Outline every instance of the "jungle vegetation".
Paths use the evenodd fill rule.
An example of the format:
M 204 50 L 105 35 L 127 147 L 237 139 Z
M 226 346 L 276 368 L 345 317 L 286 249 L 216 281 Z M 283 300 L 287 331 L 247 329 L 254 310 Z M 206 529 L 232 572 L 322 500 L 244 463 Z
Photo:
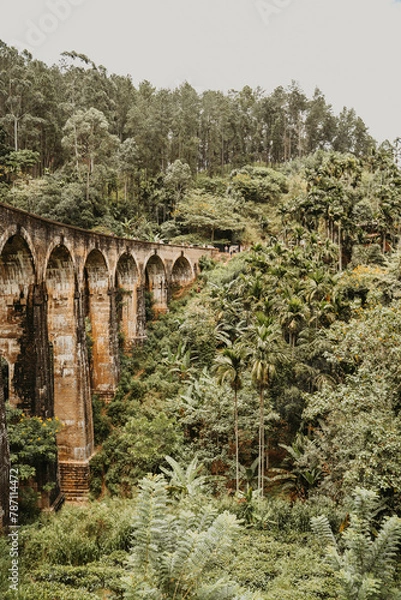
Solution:
M 397 142 L 377 145 L 352 109 L 335 116 L 319 89 L 309 100 L 295 83 L 267 95 L 261 90 L 198 93 L 187 83 L 174 90 L 156 90 L 148 81 L 135 88 L 129 78 L 111 75 L 80 54 L 66 53 L 60 66 L 49 67 L 3 44 L 0 48 L 0 156 L 1 200 L 47 217 L 117 235 L 184 243 L 240 245 L 241 253 L 222 252 L 220 261 L 203 260 L 200 276 L 191 290 L 175 295 L 167 313 L 148 323 L 147 341 L 122 356 L 123 369 L 119 389 L 109 405 L 93 398 L 97 452 L 91 463 L 91 501 L 85 506 L 65 506 L 56 514 L 36 514 L 32 493 L 21 500 L 25 523 L 20 530 L 20 600 L 156 599 L 351 600 L 392 600 L 400 597 L 401 483 L 401 177 Z M 27 480 L 35 475 L 36 460 L 54 461 L 57 421 L 45 423 L 8 408 L 12 460 Z M 5 600 L 16 597 L 8 588 L 9 542 L 0 537 L 0 592 Z

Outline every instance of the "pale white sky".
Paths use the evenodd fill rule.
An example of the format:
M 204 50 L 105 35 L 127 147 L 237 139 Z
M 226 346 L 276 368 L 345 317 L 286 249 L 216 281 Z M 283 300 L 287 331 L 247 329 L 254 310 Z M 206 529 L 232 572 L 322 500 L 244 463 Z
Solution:
M 380 141 L 401 136 L 401 0 L 391 0 L 24 0 L 14 0 L 3 7 L 0 25 L 0 38 L 9 44 L 27 48 L 38 58 L 49 64 L 57 63 L 63 50 L 73 50 L 86 54 L 97 64 L 103 64 L 110 73 L 131 74 L 135 84 L 146 78 L 157 87 L 174 87 L 186 79 L 199 91 L 206 89 L 241 89 L 244 85 L 259 86 L 269 94 L 277 85 L 287 86 L 294 78 L 308 95 L 318 86 L 338 113 L 344 105 L 353 107 L 365 121 L 374 137 Z

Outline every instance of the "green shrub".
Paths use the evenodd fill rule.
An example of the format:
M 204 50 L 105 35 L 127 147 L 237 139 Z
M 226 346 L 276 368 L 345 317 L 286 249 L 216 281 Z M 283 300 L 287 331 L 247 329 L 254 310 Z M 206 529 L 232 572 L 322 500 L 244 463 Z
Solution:
M 122 598 L 124 587 L 122 581 L 126 571 L 121 567 L 115 567 L 103 562 L 99 562 L 79 567 L 54 565 L 50 568 L 42 568 L 31 573 L 30 576 L 34 579 L 35 583 L 43 582 L 60 584 L 68 587 L 72 591 L 76 589 L 84 589 L 88 592 L 95 592 L 106 589 L 113 592 L 118 598 Z
M 346 516 L 345 510 L 338 507 L 331 499 L 324 496 L 317 496 L 305 501 L 291 502 L 288 498 L 274 497 L 260 498 L 255 494 L 249 494 L 241 500 L 232 499 L 220 501 L 221 505 L 227 507 L 236 514 L 239 518 L 243 519 L 250 525 L 287 539 L 289 536 L 307 533 L 311 532 L 311 519 L 324 511 L 334 529 L 338 529 Z M 246 517 L 251 514 L 251 518 Z
M 46 521 L 45 515 L 38 524 L 25 528 L 21 533 L 21 540 L 23 551 L 23 561 L 31 569 L 42 564 L 65 565 L 83 565 L 96 561 L 101 557 L 117 550 L 126 550 L 129 546 L 131 527 L 131 517 L 133 509 L 131 504 L 118 499 L 114 499 L 102 502 L 92 503 L 84 507 L 66 506 L 56 515 Z
M 326 547 L 326 562 L 337 572 L 341 587 L 341 597 L 345 600 L 395 600 L 400 598 L 399 581 L 395 582 L 397 561 L 399 562 L 401 537 L 401 519 L 396 516 L 385 517 L 378 531 L 375 521 L 382 506 L 379 495 L 375 492 L 357 487 L 354 494 L 353 504 L 349 517 L 349 525 L 342 533 L 340 542 L 338 543 L 328 520 L 326 516 L 321 515 L 312 519 L 313 530 L 321 544 Z
M 92 400 L 93 415 L 94 429 L 95 440 L 95 444 L 101 444 L 107 437 L 111 431 L 111 425 L 110 420 L 106 414 L 106 406 L 104 400 L 103 400 L 96 396 L 94 396 Z
M 200 509 L 198 502 L 173 505 L 169 499 L 167 489 L 167 483 L 163 476 L 142 479 L 136 511 L 133 522 L 133 543 L 130 559 L 131 572 L 127 580 L 126 600 L 136 600 L 140 598 L 191 599 L 208 598 L 218 600 L 251 599 L 251 596 L 243 592 L 235 582 L 223 577 L 210 577 L 211 568 L 221 564 L 230 557 L 240 527 L 236 517 L 226 511 L 220 514 L 204 502 Z
M 140 478 L 151 472 L 156 473 L 165 455 L 176 455 L 182 445 L 182 434 L 176 422 L 160 412 L 152 418 L 144 416 L 130 418 L 122 429 L 115 430 L 104 444 L 103 451 L 105 470 L 105 481 L 109 491 L 113 494 L 131 495 L 132 489 Z
M 90 463 L 90 492 L 93 498 L 96 499 L 100 497 L 103 491 L 104 486 L 105 466 L 105 457 L 102 451 L 99 451 L 91 458 Z
M 138 412 L 136 403 L 130 402 L 126 399 L 124 400 L 113 400 L 109 405 L 107 414 L 111 421 L 113 427 L 123 427 L 131 417 L 136 416 Z
M 56 461 L 57 454 L 56 435 L 61 430 L 61 424 L 57 417 L 54 419 L 49 418 L 45 419 L 39 416 L 27 417 L 22 410 L 13 408 L 7 403 L 6 411 L 8 438 L 10 449 L 10 460 L 14 468 L 18 468 L 20 481 L 26 481 L 35 476 L 37 469 L 42 467 L 46 463 L 51 464 Z
M 35 582 L 27 584 L 23 584 L 19 587 L 18 596 L 18 600 L 99 600 L 99 596 L 82 589 L 72 589 L 71 587 L 56 583 L 40 582 Z M 10 592 L 3 596 L 4 600 L 15 600 L 15 596 L 14 592 Z
M 263 600 L 338 600 L 338 589 L 336 581 L 328 567 L 322 565 L 318 547 L 315 543 L 311 534 L 293 534 L 290 540 L 284 541 L 281 534 L 254 529 L 247 532 L 242 532 L 228 561 L 225 565 L 225 570 L 228 576 L 234 577 L 239 584 L 249 589 L 260 592 Z
M 11 566 L 10 547 L 7 537 L 0 537 L 0 597 L 4 598 L 3 597 L 4 592 L 5 593 L 9 586 L 8 578 L 9 574 L 8 570 Z

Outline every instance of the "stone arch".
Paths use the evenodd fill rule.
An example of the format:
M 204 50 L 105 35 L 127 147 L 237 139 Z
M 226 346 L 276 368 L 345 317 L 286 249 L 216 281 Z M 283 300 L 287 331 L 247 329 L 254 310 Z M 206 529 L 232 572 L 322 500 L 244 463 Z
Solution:
M 54 252 L 59 251 L 62 247 L 69 256 L 69 261 L 71 264 L 74 272 L 75 282 L 75 286 L 79 285 L 78 284 L 78 271 L 76 263 L 73 252 L 70 246 L 65 243 L 63 236 L 59 236 L 54 241 L 47 246 L 46 256 L 44 261 L 45 273 L 44 277 L 46 277 L 46 273 L 49 263 L 51 257 L 54 256 Z
M 54 246 L 49 254 L 46 267 L 46 281 L 48 285 L 52 285 L 52 292 L 57 299 L 64 298 L 69 294 L 74 297 L 76 288 L 76 272 L 71 253 L 67 247 L 63 244 L 59 244 Z
M 166 270 L 163 262 L 157 254 L 153 254 L 148 260 L 145 267 L 145 290 L 151 294 L 153 302 L 153 309 L 156 314 L 167 311 L 168 288 L 167 281 Z
M 35 280 L 35 271 L 33 254 L 29 245 L 24 236 L 17 233 L 10 236 L 3 245 L 0 256 L 0 286 L 2 293 L 8 295 L 20 298 L 25 294 L 28 286 L 34 284 Z
M 100 293 L 108 293 L 109 287 L 109 266 L 106 257 L 101 251 L 94 247 L 88 254 L 85 261 L 84 270 L 84 280 L 87 281 L 92 291 L 96 290 Z
M 15 237 L 20 238 L 23 242 L 32 258 L 32 264 L 34 265 L 35 275 L 36 273 L 36 266 L 38 263 L 34 245 L 33 244 L 30 236 L 26 230 L 22 227 L 15 225 L 7 228 L 2 234 L 0 238 L 0 252 L 2 253 L 8 243 Z
M 111 298 L 112 294 L 109 283 L 110 281 L 108 265 L 104 256 L 99 250 L 95 249 L 88 254 L 84 268 L 84 311 L 86 331 L 90 358 L 91 382 L 93 392 L 110 399 L 114 393 L 118 376 L 118 352 L 116 348 L 116 332 L 113 326 Z
M 10 382 L 9 389 L 9 400 L 14 405 L 19 405 L 29 413 L 33 413 L 35 409 L 36 360 L 33 309 L 34 292 L 36 276 L 34 258 L 28 243 L 22 235 L 15 233 L 4 242 L 2 248 L 0 256 L 0 321 L 1 325 L 0 348 L 0 354 L 8 361 Z
M 127 351 L 138 336 L 138 295 L 139 273 L 137 265 L 134 259 L 130 253 L 126 252 L 120 258 L 117 265 L 115 278 L 116 300 L 116 310 L 119 329 L 122 336 L 122 345 Z
M 171 281 L 173 289 L 176 289 L 187 285 L 192 282 L 194 278 L 194 274 L 190 263 L 186 257 L 182 254 L 174 263 L 172 271 L 172 276 Z
M 49 350 L 53 372 L 54 415 L 61 420 L 63 426 L 58 436 L 59 461 L 84 460 L 90 456 L 92 449 L 93 428 L 87 390 L 89 384 L 84 351 L 83 337 L 79 335 L 79 319 L 80 311 L 76 272 L 70 251 L 63 244 L 54 247 L 48 259 L 45 274 L 45 287 L 47 295 L 47 323 L 49 342 Z

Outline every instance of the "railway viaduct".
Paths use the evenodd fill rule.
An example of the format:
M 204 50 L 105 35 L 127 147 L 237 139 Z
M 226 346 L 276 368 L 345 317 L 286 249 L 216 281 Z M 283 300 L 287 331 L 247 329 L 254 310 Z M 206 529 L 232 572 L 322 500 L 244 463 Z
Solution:
M 3 391 L 12 405 L 21 408 L 28 415 L 59 418 L 62 424 L 58 439 L 58 478 L 61 490 L 68 499 L 87 495 L 88 489 L 89 460 L 94 451 L 94 440 L 91 400 L 93 393 L 111 399 L 119 379 L 119 342 L 127 349 L 145 337 L 145 303 L 146 291 L 152 294 L 154 312 L 166 312 L 169 299 L 174 290 L 192 282 L 198 274 L 200 256 L 217 252 L 213 249 L 153 243 L 104 235 L 53 222 L 0 203 L 0 354 L 4 370 L 8 373 L 8 383 Z

